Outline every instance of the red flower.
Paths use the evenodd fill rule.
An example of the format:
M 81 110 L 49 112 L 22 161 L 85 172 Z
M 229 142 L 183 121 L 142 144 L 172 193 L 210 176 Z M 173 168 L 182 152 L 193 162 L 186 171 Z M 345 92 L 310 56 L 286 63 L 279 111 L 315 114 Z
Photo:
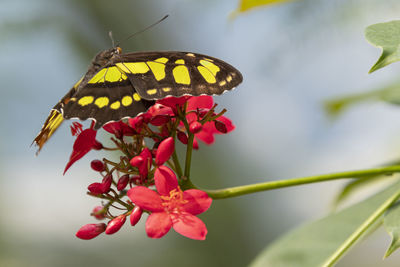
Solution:
M 95 138 L 96 138 L 96 133 L 98 133 L 94 130 L 89 128 L 80 132 L 75 141 L 73 145 L 73 150 L 70 156 L 69 162 L 67 164 L 64 170 L 64 175 L 66 172 L 72 165 L 74 163 L 80 159 L 96 146 L 97 142 Z M 71 126 L 71 130 L 73 131 L 72 128 Z M 74 131 L 76 130 L 75 128 Z
M 119 139 L 123 138 L 123 136 L 132 136 L 137 133 L 136 132 L 135 129 L 134 129 L 125 123 L 121 121 L 117 121 L 119 122 L 112 122 L 108 123 L 103 126 L 103 129 L 112 134 L 113 134 Z
M 192 97 L 187 96 L 179 98 L 169 97 L 157 101 L 157 104 L 151 107 L 147 113 L 154 117 L 161 115 L 171 115 L 176 114 L 176 106 L 182 107 L 187 101 L 187 107 L 186 111 L 187 113 L 186 118 L 190 126 L 190 131 L 195 134 L 195 138 L 193 147 L 198 150 L 198 144 L 197 139 L 202 141 L 208 145 L 213 144 L 215 140 L 214 135 L 219 134 L 228 133 L 234 130 L 235 126 L 232 124 L 231 120 L 224 116 L 217 117 L 217 121 L 211 121 L 207 122 L 202 125 L 198 122 L 200 116 L 201 120 L 214 105 L 212 96 L 202 96 Z M 184 137 L 178 129 L 178 137 L 184 144 L 185 142 Z
M 172 226 L 175 231 L 188 238 L 199 240 L 204 240 L 207 233 L 207 229 L 205 225 L 200 219 L 195 216 L 206 211 L 210 207 L 212 200 L 204 191 L 193 189 L 182 191 L 178 185 L 177 178 L 172 170 L 165 166 L 161 166 L 156 169 L 154 176 L 157 192 L 143 186 L 138 186 L 129 190 L 127 194 L 133 203 L 142 209 L 152 212 L 146 222 L 146 231 L 148 236 L 152 238 L 160 238 L 166 234 Z

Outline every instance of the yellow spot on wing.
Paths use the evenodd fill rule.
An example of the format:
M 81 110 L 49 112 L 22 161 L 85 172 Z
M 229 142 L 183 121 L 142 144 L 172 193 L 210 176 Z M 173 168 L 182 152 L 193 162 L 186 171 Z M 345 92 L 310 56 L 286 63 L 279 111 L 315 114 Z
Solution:
M 121 101 L 123 106 L 127 106 L 131 105 L 133 101 L 131 96 L 124 96 Z
M 133 99 L 136 101 L 140 101 L 141 99 L 141 97 L 136 93 L 133 94 Z
M 176 66 L 173 70 L 173 75 L 176 82 L 176 83 L 183 84 L 190 84 L 190 79 L 189 72 L 186 66 L 182 65 L 178 65 L 180 66 Z
M 231 82 L 232 81 L 232 77 L 230 74 L 229 76 L 227 76 L 226 80 L 228 81 L 226 82 Z
M 149 89 L 148 91 L 147 89 L 147 94 L 152 95 L 157 93 L 157 89 Z
M 220 86 L 224 86 L 227 82 L 224 80 L 220 82 L 219 83 Z
M 85 96 L 83 97 L 78 100 L 78 104 L 82 106 L 85 106 L 92 103 L 94 99 L 94 97 L 92 96 Z
M 116 63 L 116 66 L 124 72 L 126 73 L 137 74 L 141 74 L 145 73 L 149 71 L 149 68 L 145 62 L 124 62 L 122 63 Z
M 165 78 L 165 65 L 162 63 L 155 62 L 151 61 L 147 61 L 147 63 L 154 75 L 157 81 L 159 81 Z
M 221 71 L 220 70 L 220 68 L 218 66 L 211 62 L 207 60 L 200 60 L 200 64 L 207 68 L 209 70 L 210 70 L 213 75 L 216 76 L 217 72 Z
M 100 97 L 96 99 L 94 104 L 100 108 L 102 108 L 108 105 L 109 101 L 108 97 Z
M 164 65 L 167 61 L 168 63 L 168 59 L 164 57 L 160 58 L 159 58 L 153 61 L 155 61 L 160 63 L 164 63 Z
M 98 72 L 98 73 L 94 75 L 92 79 L 90 79 L 88 83 L 103 83 L 104 81 L 104 77 L 106 73 L 106 69 L 104 68 L 102 69 Z
M 164 87 L 162 90 L 165 92 L 167 92 L 171 91 L 171 88 L 169 87 Z
M 174 62 L 177 64 L 185 64 L 184 60 L 183 59 L 179 59 Z
M 115 82 L 127 79 L 127 76 L 123 73 L 121 73 L 121 72 L 117 67 L 113 66 L 106 69 L 105 77 L 105 81 L 110 82 Z
M 192 53 L 187 53 L 186 55 L 191 57 L 195 57 L 196 56 Z
M 216 78 L 215 77 L 206 67 L 202 66 L 198 66 L 197 68 L 200 73 L 206 81 L 206 82 L 210 83 L 214 83 L 216 82 Z
M 118 101 L 116 101 L 114 102 L 110 105 L 111 110 L 112 109 L 118 109 L 120 106 L 120 102 Z

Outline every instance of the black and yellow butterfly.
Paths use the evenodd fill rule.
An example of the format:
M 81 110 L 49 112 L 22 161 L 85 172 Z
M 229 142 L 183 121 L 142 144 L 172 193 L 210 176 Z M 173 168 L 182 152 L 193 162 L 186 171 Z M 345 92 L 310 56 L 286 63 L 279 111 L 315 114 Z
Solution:
M 204 95 L 219 95 L 235 87 L 242 82 L 242 76 L 239 71 L 224 61 L 204 55 L 188 52 L 142 52 L 123 54 L 121 47 L 117 46 L 101 52 L 95 56 L 87 72 L 53 108 L 39 133 L 34 140 L 39 151 L 54 132 L 65 119 L 76 118 L 82 120 L 91 119 L 95 121 L 94 129 L 98 129 L 105 124 L 112 121 L 118 121 L 127 117 L 134 117 L 140 113 L 146 111 L 157 100 L 170 96 L 177 97 L 187 95 L 195 96 Z

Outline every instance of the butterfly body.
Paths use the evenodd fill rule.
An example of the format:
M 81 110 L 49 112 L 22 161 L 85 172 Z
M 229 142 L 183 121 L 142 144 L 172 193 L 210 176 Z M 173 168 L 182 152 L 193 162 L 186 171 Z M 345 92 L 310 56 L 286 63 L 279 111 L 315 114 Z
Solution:
M 90 65 L 87 72 L 53 108 L 39 133 L 33 141 L 40 149 L 64 120 L 75 118 L 82 120 L 91 119 L 96 122 L 94 128 L 98 129 L 105 124 L 112 121 L 116 121 L 129 117 L 134 117 L 140 113 L 145 112 L 156 100 L 171 96 L 177 97 L 187 95 L 195 96 L 204 95 L 219 95 L 235 87 L 242 82 L 242 76 L 238 70 L 222 60 L 204 55 L 188 52 L 163 51 L 151 52 L 140 52 L 124 54 L 119 46 L 101 52 L 95 56 Z

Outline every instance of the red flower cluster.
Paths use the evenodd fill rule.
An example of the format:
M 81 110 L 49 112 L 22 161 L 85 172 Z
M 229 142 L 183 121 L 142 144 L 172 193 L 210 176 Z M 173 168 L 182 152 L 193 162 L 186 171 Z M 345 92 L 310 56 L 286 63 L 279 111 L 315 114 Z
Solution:
M 96 140 L 96 131 L 91 128 L 83 130 L 79 123 L 74 123 L 71 129 L 72 133 L 77 136 L 70 159 L 65 169 L 64 174 L 71 165 L 93 149 L 120 150 L 123 154 L 118 163 L 107 159 L 91 161 L 91 168 L 103 176 L 101 182 L 92 183 L 88 187 L 88 194 L 102 199 L 108 202 L 93 209 L 92 214 L 96 219 L 109 219 L 109 223 L 91 224 L 83 226 L 75 235 L 82 239 L 91 239 L 102 233 L 113 234 L 123 226 L 128 215 L 132 226 L 136 225 L 141 218 L 143 213 L 149 213 L 146 223 L 146 232 L 150 238 L 159 238 L 165 235 L 171 228 L 186 237 L 198 240 L 205 240 L 207 229 L 204 223 L 195 216 L 204 212 L 210 207 L 212 200 L 205 192 L 185 186 L 188 177 L 184 177 L 175 149 L 176 139 L 185 145 L 191 144 L 193 148 L 198 149 L 198 139 L 210 145 L 214 142 L 214 135 L 228 133 L 234 129 L 232 122 L 227 118 L 222 116 L 225 110 L 216 114 L 212 96 L 191 97 L 187 96 L 179 98 L 170 97 L 160 100 L 146 112 L 125 122 L 121 121 L 108 123 L 102 128 L 113 135 L 111 139 L 116 146 L 112 148 L 106 148 Z M 120 215 L 113 215 L 109 209 L 116 208 Z

